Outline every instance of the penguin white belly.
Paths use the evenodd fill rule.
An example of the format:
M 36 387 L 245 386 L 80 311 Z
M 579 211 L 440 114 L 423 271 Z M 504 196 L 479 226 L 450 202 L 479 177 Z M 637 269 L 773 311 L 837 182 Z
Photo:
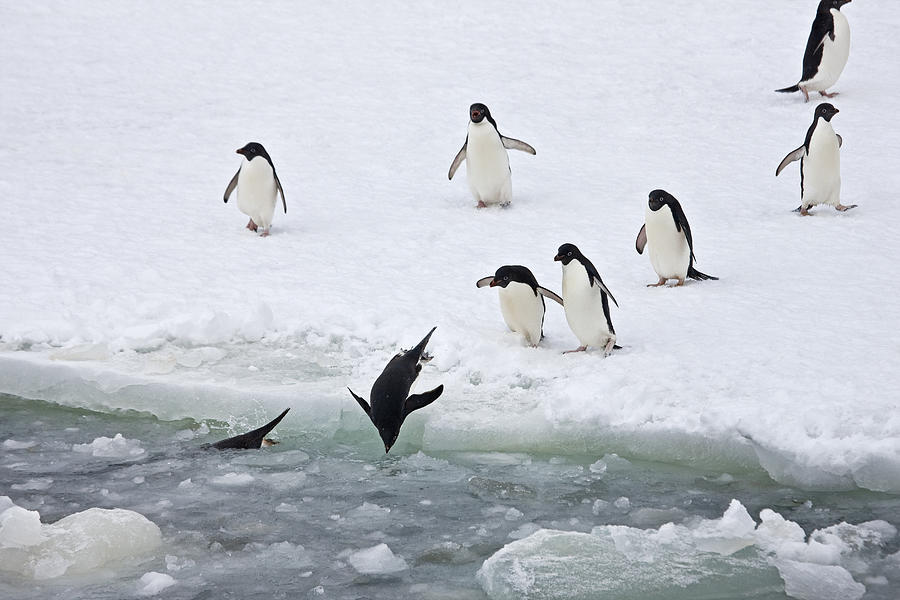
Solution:
M 597 288 L 592 287 L 586 270 L 576 259 L 563 267 L 562 293 L 564 302 L 564 309 L 567 321 L 570 327 L 583 346 L 604 347 L 610 339 L 615 340 L 615 334 L 609 331 L 602 303 L 601 291 Z
M 850 47 L 850 31 L 849 24 L 843 13 L 832 8 L 831 11 L 834 21 L 834 41 L 826 34 L 823 45 L 823 53 L 820 65 L 814 77 L 803 85 L 809 91 L 825 91 L 837 82 L 848 60 Z
M 813 206 L 817 204 L 828 204 L 836 206 L 840 203 L 841 180 L 840 175 L 840 152 L 838 140 L 830 123 L 820 119 L 811 137 L 808 154 L 802 158 L 803 180 L 803 187 L 802 200 L 804 206 Z
M 496 130 L 490 123 L 485 120 L 477 124 L 469 123 L 466 153 L 466 168 L 469 187 L 476 200 L 489 204 L 508 204 L 511 200 L 511 181 L 508 155 Z
M 530 285 L 517 282 L 511 282 L 504 288 L 500 288 L 499 292 L 501 312 L 505 322 L 511 331 L 522 334 L 530 345 L 535 346 L 541 341 L 542 327 L 545 309 L 541 297 L 535 294 Z
M 647 238 L 647 248 L 651 264 L 660 278 L 685 280 L 690 262 L 690 249 L 683 231 L 677 231 L 675 224 L 674 217 L 668 205 L 663 205 L 659 210 L 654 211 L 647 207 L 645 211 L 645 231 Z
M 240 169 L 237 187 L 237 200 L 238 208 L 252 219 L 256 225 L 266 230 L 271 226 L 277 199 L 277 189 L 272 168 L 264 158 L 256 158 L 249 161 L 245 159 Z

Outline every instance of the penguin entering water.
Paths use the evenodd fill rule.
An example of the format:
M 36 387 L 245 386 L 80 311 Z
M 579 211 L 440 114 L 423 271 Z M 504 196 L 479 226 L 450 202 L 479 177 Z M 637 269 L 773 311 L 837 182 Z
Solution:
M 610 298 L 618 307 L 617 302 L 602 280 L 596 268 L 580 251 L 575 245 L 568 243 L 560 246 L 554 260 L 562 262 L 562 295 L 567 323 L 581 343 L 580 347 L 569 352 L 585 351 L 588 346 L 603 347 L 605 356 L 609 355 L 616 346 L 616 334 L 611 321 L 609 302 Z
M 536 347 L 543 337 L 542 327 L 545 313 L 544 296 L 564 305 L 563 300 L 557 294 L 538 285 L 536 278 L 528 268 L 520 265 L 507 265 L 498 268 L 494 276 L 486 276 L 475 283 L 477 287 L 499 287 L 501 313 L 509 329 L 514 332 L 521 334 L 529 345 Z
M 255 232 L 262 226 L 261 237 L 268 236 L 274 213 L 278 195 L 281 194 L 284 211 L 286 215 L 286 202 L 281 184 L 269 155 L 261 144 L 252 141 L 235 152 L 244 156 L 241 165 L 227 186 L 224 196 L 224 202 L 227 203 L 230 195 L 236 188 L 238 208 L 251 218 L 246 227 Z
M 809 128 L 803 145 L 789 153 L 776 168 L 776 177 L 789 164 L 797 160 L 801 160 L 801 206 L 794 210 L 804 216 L 808 216 L 810 207 L 820 204 L 828 204 L 843 212 L 856 207 L 858 205 L 842 205 L 840 201 L 841 182 L 840 173 L 840 149 L 842 145 L 842 137 L 835 133 L 831 123 L 832 117 L 840 111 L 829 103 L 823 103 L 816 108 L 812 125 Z
M 215 443 L 202 446 L 205 448 L 213 448 L 222 450 L 227 449 L 258 449 L 263 446 L 270 446 L 277 443 L 265 437 L 284 417 L 291 408 L 287 408 L 280 415 L 265 425 L 247 433 L 225 439 Z
M 659 278 L 657 283 L 647 285 L 653 287 L 664 286 L 668 279 L 678 279 L 677 286 L 682 286 L 687 277 L 697 280 L 717 280 L 717 278 L 698 271 L 692 266 L 695 260 L 691 230 L 688 221 L 678 200 L 664 190 L 654 190 L 649 195 L 648 205 L 645 211 L 645 223 L 638 234 L 635 245 L 638 253 L 643 254 L 644 247 L 649 245 L 648 253 L 651 263 Z
M 809 101 L 809 92 L 817 91 L 823 96 L 831 98 L 837 93 L 828 94 L 826 90 L 836 83 L 846 64 L 849 56 L 850 40 L 849 23 L 840 8 L 852 0 L 821 0 L 811 29 L 803 59 L 803 72 L 799 83 L 776 91 L 786 93 L 801 91 L 806 101 Z
M 373 385 L 370 394 L 371 405 L 348 388 L 350 392 L 369 417 L 380 434 L 387 454 L 396 441 L 405 418 L 412 412 L 428 405 L 436 400 L 443 393 L 443 384 L 423 394 L 408 395 L 410 390 L 421 370 L 423 362 L 431 359 L 425 352 L 425 348 L 436 326 L 412 349 L 400 352 L 391 359 Z
M 506 149 L 514 149 L 536 155 L 535 149 L 527 143 L 501 135 L 487 105 L 476 103 L 470 106 L 470 119 L 466 140 L 451 164 L 448 175 L 450 180 L 464 160 L 467 164 L 466 171 L 470 189 L 480 208 L 496 204 L 507 206 L 512 200 L 511 173 Z

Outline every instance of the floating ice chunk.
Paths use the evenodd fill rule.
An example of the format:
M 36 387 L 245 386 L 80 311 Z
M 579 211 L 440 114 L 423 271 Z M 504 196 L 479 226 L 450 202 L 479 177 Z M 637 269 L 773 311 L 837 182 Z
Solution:
M 211 478 L 210 483 L 217 485 L 233 487 L 245 486 L 250 484 L 255 480 L 253 476 L 248 473 L 240 473 L 232 472 L 224 475 Z
M 2 446 L 4 449 L 11 450 L 26 449 L 31 448 L 37 445 L 37 441 L 22 441 L 22 442 L 10 439 L 8 439 L 3 442 Z
M 629 498 L 622 496 L 624 497 L 620 497 L 613 502 L 613 505 L 618 509 L 622 511 L 627 512 L 630 508 L 631 504 Z
M 597 476 L 601 476 L 607 472 L 608 466 L 606 462 L 601 459 L 589 465 L 590 472 Z
M 348 517 L 362 519 L 380 519 L 386 517 L 391 512 L 391 508 L 383 507 L 373 503 L 365 502 L 362 505 L 349 511 L 347 514 Z
M 515 508 L 511 507 L 505 512 L 504 516 L 505 520 L 510 521 L 515 521 L 521 519 L 524 515 L 524 513 Z
M 138 591 L 138 595 L 143 596 L 150 596 L 158 594 L 159 592 L 176 584 L 176 580 L 171 575 L 155 572 L 147 572 L 139 579 L 143 586 Z
M 244 551 L 258 554 L 257 560 L 269 567 L 276 567 L 293 568 L 308 567 L 313 565 L 313 561 L 310 555 L 302 545 L 292 543 L 287 541 L 283 541 L 269 545 L 258 543 L 249 544 L 244 547 Z
M 146 453 L 141 446 L 139 440 L 134 440 L 128 439 L 117 433 L 114 438 L 110 438 L 103 436 L 99 437 L 89 444 L 77 444 L 72 447 L 75 452 L 90 454 L 96 457 L 117 458 L 136 458 Z
M 775 564 L 785 584 L 785 592 L 790 596 L 799 600 L 859 600 L 866 593 L 866 587 L 854 580 L 849 572 L 842 567 L 834 565 L 824 565 L 788 560 L 776 560 Z
M 24 491 L 40 491 L 49 489 L 53 483 L 53 479 L 49 478 L 36 478 L 27 480 L 25 483 L 19 484 L 14 484 L 10 487 L 15 490 Z
M 756 523 L 741 503 L 733 498 L 721 519 L 707 520 L 701 521 L 692 532 L 697 547 L 701 550 L 715 552 L 722 554 L 731 554 L 754 544 Z
M 94 508 L 67 516 L 53 524 L 41 525 L 38 513 L 13 506 L 2 513 L 0 532 L 0 570 L 14 572 L 36 579 L 49 579 L 64 575 L 85 573 L 111 563 L 149 553 L 161 545 L 161 533 L 156 525 L 138 513 L 121 509 L 110 510 Z M 13 526 L 7 531 L 7 525 Z
M 401 557 L 395 555 L 386 544 L 382 543 L 373 547 L 351 553 L 348 558 L 349 563 L 358 572 L 362 574 L 388 574 L 395 573 L 406 570 L 408 566 L 405 560 Z
M 601 499 L 596 499 L 593 504 L 592 511 L 594 515 L 598 515 L 609 508 L 610 504 L 608 501 Z

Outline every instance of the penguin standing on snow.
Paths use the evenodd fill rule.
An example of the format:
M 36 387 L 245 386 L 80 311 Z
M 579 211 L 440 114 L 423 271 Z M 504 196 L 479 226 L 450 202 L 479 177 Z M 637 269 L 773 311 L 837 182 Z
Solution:
M 506 207 L 512 200 L 511 173 L 506 149 L 514 149 L 536 155 L 535 149 L 527 143 L 500 134 L 487 106 L 478 102 L 470 106 L 470 119 L 466 141 L 452 162 L 448 176 L 451 180 L 461 163 L 465 160 L 467 164 L 467 177 L 470 189 L 479 209 L 495 203 Z
M 840 173 L 840 148 L 842 144 L 842 137 L 834 132 L 830 119 L 840 111 L 829 103 L 823 103 L 816 108 L 812 125 L 808 129 L 804 144 L 787 155 L 776 168 L 776 177 L 789 164 L 797 160 L 801 160 L 801 206 L 796 209 L 802 216 L 809 216 L 809 207 L 821 204 L 828 204 L 843 212 L 858 205 L 843 206 L 840 201 L 841 182 Z
M 616 335 L 610 316 L 609 298 L 618 306 L 615 299 L 603 282 L 596 268 L 579 250 L 575 245 L 569 243 L 561 245 L 554 260 L 562 262 L 562 295 L 567 323 L 581 343 L 580 347 L 569 352 L 585 351 L 588 346 L 602 347 L 607 357 L 615 347 Z
M 530 346 L 536 347 L 543 337 L 542 327 L 545 313 L 544 296 L 564 305 L 563 300 L 557 294 L 540 286 L 532 272 L 527 267 L 516 265 L 507 265 L 499 268 L 494 275 L 482 278 L 475 285 L 480 288 L 487 286 L 500 288 L 499 292 L 501 313 L 509 329 L 522 335 Z
M 678 279 L 677 286 L 682 286 L 687 277 L 697 280 L 719 279 L 700 272 L 694 268 L 693 264 L 695 260 L 691 230 L 685 214 L 678 200 L 664 190 L 654 190 L 649 195 L 648 205 L 645 211 L 645 223 L 639 232 L 636 241 L 636 249 L 639 254 L 643 254 L 644 247 L 649 244 L 649 255 L 651 263 L 659 278 L 657 283 L 648 285 L 648 287 L 656 287 L 664 285 L 668 279 Z
M 837 93 L 828 94 L 826 90 L 836 83 L 848 60 L 850 45 L 850 34 L 849 23 L 839 8 L 852 0 L 821 0 L 811 29 L 803 59 L 803 70 L 800 83 L 775 91 L 785 93 L 801 91 L 806 101 L 809 101 L 809 92 L 817 91 L 823 96 L 831 98 Z
M 350 392 L 378 430 L 387 454 L 396 441 L 405 418 L 412 412 L 428 405 L 436 400 L 443 393 L 443 384 L 423 394 L 408 395 L 422 368 L 422 363 L 432 359 L 425 352 L 425 348 L 436 326 L 412 349 L 400 352 L 391 359 L 373 385 L 370 394 L 371 405 L 348 388 Z
M 246 227 L 255 232 L 262 226 L 261 236 L 268 236 L 274 213 L 278 195 L 280 192 L 286 215 L 286 203 L 282 187 L 269 154 L 261 144 L 252 141 L 235 152 L 244 156 L 242 164 L 227 186 L 224 196 L 224 202 L 227 203 L 230 195 L 236 188 L 238 208 L 251 218 Z

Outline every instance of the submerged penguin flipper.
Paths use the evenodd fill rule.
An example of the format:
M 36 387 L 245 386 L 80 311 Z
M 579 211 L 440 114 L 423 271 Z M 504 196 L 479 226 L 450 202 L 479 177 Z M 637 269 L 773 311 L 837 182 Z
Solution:
M 224 194 L 224 203 L 227 203 L 230 196 L 236 187 L 237 185 L 240 172 L 240 167 L 229 183 Z
M 643 254 L 643 252 L 647 243 L 646 224 L 644 224 L 641 228 L 636 238 L 635 247 L 638 254 Z
M 549 290 L 540 286 L 537 286 L 537 292 L 541 295 L 554 301 L 563 306 L 564 306 L 563 300 L 560 296 Z
M 536 150 L 530 145 L 520 140 L 500 135 L 504 148 L 518 150 L 534 155 L 536 155 Z
M 405 401 L 403 409 L 403 418 L 404 418 L 414 411 L 429 405 L 440 397 L 444 389 L 442 384 L 437 387 L 427 392 L 422 393 L 409 396 Z
M 807 146 L 803 145 L 787 154 L 778 166 L 776 170 L 776 176 L 778 176 L 783 169 L 792 162 L 802 159 L 806 151 L 806 147 Z
M 257 449 L 261 447 L 265 437 L 284 417 L 291 408 L 287 408 L 280 415 L 265 425 L 250 432 L 219 441 L 209 446 L 220 450 L 227 449 Z
M 468 139 L 467 137 L 466 140 L 454 159 L 449 170 L 448 179 L 451 180 L 459 167 L 466 158 L 467 143 Z

